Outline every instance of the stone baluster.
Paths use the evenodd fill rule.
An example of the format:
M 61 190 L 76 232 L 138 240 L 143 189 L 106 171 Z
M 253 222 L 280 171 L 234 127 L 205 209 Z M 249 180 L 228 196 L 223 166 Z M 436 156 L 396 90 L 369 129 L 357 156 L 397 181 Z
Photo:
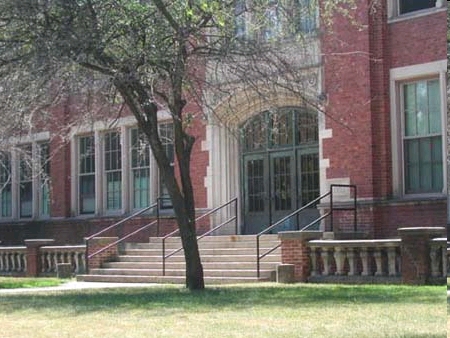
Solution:
M 368 276 L 369 274 L 369 255 L 368 248 L 366 247 L 362 247 L 360 251 L 360 254 L 362 266 L 362 270 L 361 275 L 364 276 Z
M 16 254 L 14 253 L 12 253 L 11 256 L 11 271 L 17 271 L 16 262 L 15 258 Z
M 4 253 L 1 252 L 0 255 L 0 271 L 5 271 L 4 266 L 5 266 L 4 261 Z
M 382 266 L 382 250 L 378 248 L 374 248 L 374 257 L 376 269 L 375 274 L 375 276 L 381 276 L 383 275 Z
M 353 248 L 349 248 L 347 251 L 347 256 L 349 267 L 348 275 L 353 276 L 355 275 L 355 268 L 356 264 L 355 257 L 355 249 Z
M 334 248 L 334 256 L 336 264 L 336 274 L 339 275 L 343 275 L 345 274 L 344 267 L 346 254 L 345 249 L 340 246 L 338 246 Z
M 321 249 L 323 250 L 322 251 L 321 253 L 323 264 L 323 275 L 327 276 L 330 275 L 330 264 L 331 266 L 330 257 L 330 249 L 325 247 Z
M 395 276 L 397 275 L 396 264 L 396 248 L 394 247 L 389 247 L 388 249 L 387 247 L 388 266 L 388 270 L 389 276 Z

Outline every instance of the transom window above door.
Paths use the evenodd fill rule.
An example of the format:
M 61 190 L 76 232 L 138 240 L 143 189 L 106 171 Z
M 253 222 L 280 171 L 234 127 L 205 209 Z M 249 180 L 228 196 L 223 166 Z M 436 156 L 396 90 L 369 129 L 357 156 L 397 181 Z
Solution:
M 241 130 L 242 136 L 242 150 L 246 152 L 259 151 L 268 148 L 288 148 L 293 146 L 297 146 L 313 144 L 318 142 L 318 126 L 317 115 L 305 109 L 299 108 L 282 108 L 275 110 L 265 112 L 256 116 L 245 123 Z

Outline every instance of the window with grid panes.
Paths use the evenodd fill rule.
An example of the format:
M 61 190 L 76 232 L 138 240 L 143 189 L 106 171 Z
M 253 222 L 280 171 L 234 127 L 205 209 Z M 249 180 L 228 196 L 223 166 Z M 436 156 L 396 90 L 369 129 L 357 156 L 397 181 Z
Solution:
M 150 152 L 149 145 L 144 134 L 140 132 L 137 128 L 131 129 L 131 160 L 132 182 L 131 184 L 132 188 L 132 194 L 133 208 L 138 209 L 147 207 L 149 205 L 150 187 Z
M 106 210 L 118 210 L 122 208 L 122 153 L 121 148 L 120 133 L 116 131 L 106 132 L 104 136 L 104 164 L 106 180 L 106 192 L 105 190 L 106 206 Z
M 441 105 L 439 79 L 433 79 L 429 80 L 423 80 L 402 84 L 403 104 L 403 140 L 404 188 L 406 194 L 441 192 L 443 188 L 443 167 Z
M 90 135 L 84 136 L 78 138 L 79 152 L 78 156 L 79 176 L 79 212 L 82 214 L 90 214 L 95 213 L 95 140 L 94 135 Z
M 0 195 L 1 211 L 1 218 L 8 218 L 12 216 L 12 188 L 11 165 L 11 156 L 9 152 L 0 152 L 0 187 L 1 191 Z
M 33 186 L 32 153 L 32 144 L 27 144 L 29 145 L 24 145 L 18 148 L 19 156 L 19 213 L 21 218 L 27 218 L 32 217 L 33 211 Z

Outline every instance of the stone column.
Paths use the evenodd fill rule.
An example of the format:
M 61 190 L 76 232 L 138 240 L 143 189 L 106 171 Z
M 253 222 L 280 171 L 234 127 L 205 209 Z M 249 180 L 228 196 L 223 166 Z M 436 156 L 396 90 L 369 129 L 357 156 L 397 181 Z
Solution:
M 311 271 L 310 256 L 310 249 L 307 245 L 308 241 L 321 238 L 322 232 L 316 231 L 287 231 L 278 233 L 281 242 L 282 264 L 290 264 L 294 265 L 294 280 L 298 282 L 305 282 L 309 276 Z
M 431 264 L 430 253 L 431 245 L 430 241 L 434 238 L 443 237 L 446 230 L 444 227 L 415 227 L 411 228 L 402 228 L 398 229 L 402 241 L 401 246 L 401 266 L 402 282 L 405 284 L 428 284 L 431 276 Z
M 39 255 L 40 251 L 40 247 L 51 244 L 55 241 L 52 239 L 27 239 L 24 240 L 27 251 L 26 255 L 27 263 L 27 277 L 37 277 L 41 271 L 40 266 L 40 259 Z

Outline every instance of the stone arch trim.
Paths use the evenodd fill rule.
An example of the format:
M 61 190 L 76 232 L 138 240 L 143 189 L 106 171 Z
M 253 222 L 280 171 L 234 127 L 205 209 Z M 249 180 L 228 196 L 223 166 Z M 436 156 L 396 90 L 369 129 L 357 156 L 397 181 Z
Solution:
M 234 129 L 250 118 L 262 112 L 275 108 L 290 106 L 293 107 L 299 107 L 307 105 L 310 101 L 299 96 L 291 92 L 272 92 L 264 93 L 252 91 L 251 92 L 243 91 L 234 96 L 231 96 L 217 104 L 214 109 L 214 116 L 226 127 Z

